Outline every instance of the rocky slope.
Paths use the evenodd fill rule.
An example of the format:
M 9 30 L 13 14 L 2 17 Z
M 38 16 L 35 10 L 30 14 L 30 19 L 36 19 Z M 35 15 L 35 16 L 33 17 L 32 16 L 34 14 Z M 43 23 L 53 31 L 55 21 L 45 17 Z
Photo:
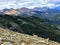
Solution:
M 0 45 L 60 45 L 60 43 L 55 42 L 48 39 L 46 39 L 39 37 L 36 35 L 31 36 L 26 34 L 22 34 L 17 32 L 11 31 L 7 29 L 0 28 Z

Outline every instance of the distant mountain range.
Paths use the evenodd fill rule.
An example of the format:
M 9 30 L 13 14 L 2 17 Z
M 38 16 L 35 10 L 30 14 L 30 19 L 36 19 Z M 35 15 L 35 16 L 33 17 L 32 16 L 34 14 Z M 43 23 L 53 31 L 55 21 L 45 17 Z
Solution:
M 35 7 L 34 9 L 30 9 L 26 8 L 22 7 L 24 8 L 16 9 L 12 9 L 14 8 L 8 9 L 6 9 L 6 8 L 2 10 L 0 10 L 0 14 L 5 15 L 5 14 L 9 15 L 20 16 L 26 17 L 29 16 L 34 16 L 32 15 L 39 17 L 44 18 L 42 19 L 47 19 L 53 22 L 57 22 L 55 21 L 59 22 L 59 23 L 60 25 L 60 21 L 59 20 L 60 20 L 60 16 L 59 16 L 60 14 L 60 10 L 59 9 L 60 7 L 51 8 L 46 7 L 40 8 L 42 7 Z M 59 19 L 58 19 L 58 15 L 59 17 Z
M 6 9 L 6 8 L 2 10 L 0 10 L 0 14 L 3 14 L 14 15 L 26 14 L 30 15 L 35 14 L 37 14 L 37 12 L 40 12 L 45 13 L 43 12 L 47 13 L 46 12 L 51 14 L 52 13 L 60 13 L 60 10 L 58 10 L 58 7 L 52 9 L 47 7 L 42 7 L 44 8 L 39 7 L 35 7 L 34 9 L 23 8 L 17 9 L 9 8 L 11 9 Z M 40 14 L 41 14 L 42 13 L 40 13 Z
M 16 15 L 14 16 L 19 15 L 26 14 L 31 16 L 31 15 L 36 13 L 31 10 L 32 9 L 24 8 L 16 9 L 10 8 L 12 9 L 2 9 L 4 10 L 0 11 L 0 14 L 4 14 L 11 15 Z

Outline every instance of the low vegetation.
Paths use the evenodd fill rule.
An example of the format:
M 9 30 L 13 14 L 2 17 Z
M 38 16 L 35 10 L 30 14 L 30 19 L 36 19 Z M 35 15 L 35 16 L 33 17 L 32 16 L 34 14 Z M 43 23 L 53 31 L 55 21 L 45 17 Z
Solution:
M 60 43 L 58 43 L 54 41 L 49 40 L 49 38 L 46 39 L 39 37 L 36 35 L 31 36 L 31 35 L 24 34 L 12 31 L 8 29 L 6 29 L 0 28 L 0 45 L 60 45 Z

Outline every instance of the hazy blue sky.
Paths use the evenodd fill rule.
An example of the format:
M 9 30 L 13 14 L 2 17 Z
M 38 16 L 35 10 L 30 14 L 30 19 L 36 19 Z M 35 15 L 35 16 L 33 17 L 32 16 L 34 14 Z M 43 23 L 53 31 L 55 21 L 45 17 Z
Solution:
M 60 6 L 60 0 L 0 0 L 0 9 L 9 8 L 19 8 L 24 7 L 31 8 L 38 7 L 42 7 L 46 6 L 51 8 Z

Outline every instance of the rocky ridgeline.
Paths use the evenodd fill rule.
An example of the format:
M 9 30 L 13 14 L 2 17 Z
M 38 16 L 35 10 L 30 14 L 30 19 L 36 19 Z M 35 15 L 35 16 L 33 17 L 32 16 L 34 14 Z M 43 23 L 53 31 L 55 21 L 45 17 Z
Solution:
M 7 29 L 0 28 L 0 45 L 60 45 L 60 43 L 55 42 L 48 39 L 49 38 L 46 39 L 39 37 L 36 35 L 31 36 L 26 34 L 23 34 L 16 32 L 11 31 Z

